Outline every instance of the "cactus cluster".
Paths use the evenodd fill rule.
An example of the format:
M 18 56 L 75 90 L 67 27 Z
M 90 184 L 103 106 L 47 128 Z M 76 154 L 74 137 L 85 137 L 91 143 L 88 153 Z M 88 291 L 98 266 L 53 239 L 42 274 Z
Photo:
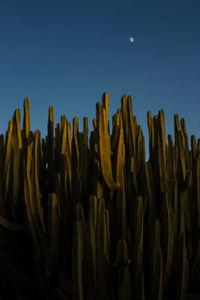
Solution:
M 83 133 L 79 132 L 78 119 L 73 118 L 73 135 L 71 131 L 71 125 L 63 114 L 54 132 L 54 107 L 49 107 L 48 134 L 41 142 L 39 129 L 33 133 L 30 129 L 30 101 L 28 97 L 24 101 L 23 129 L 21 129 L 20 110 L 16 108 L 13 118 L 8 123 L 8 128 L 4 141 L 4 134 L 0 135 L 0 284 L 2 300 L 12 299 L 33 300 L 38 299 L 75 300 L 174 300 L 199 299 L 200 289 L 200 139 L 196 140 L 195 135 L 191 136 L 191 151 L 189 145 L 184 117 L 179 121 L 178 115 L 174 115 L 174 143 L 171 135 L 168 135 L 168 145 L 166 141 L 164 111 L 160 110 L 152 119 L 150 111 L 146 114 L 149 133 L 149 160 L 145 162 L 145 141 L 141 128 L 133 114 L 131 97 L 124 95 L 121 100 L 121 109 L 117 110 L 112 119 L 112 132 L 110 136 L 109 111 L 109 96 L 105 92 L 102 97 L 102 105 L 98 102 L 96 106 L 96 119 L 92 119 L 94 129 L 91 133 L 88 146 L 88 120 L 84 117 L 83 126 Z

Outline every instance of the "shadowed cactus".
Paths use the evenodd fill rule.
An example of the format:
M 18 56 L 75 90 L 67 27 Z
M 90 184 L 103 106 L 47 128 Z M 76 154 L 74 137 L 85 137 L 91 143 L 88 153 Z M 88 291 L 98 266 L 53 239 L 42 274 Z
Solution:
M 127 244 L 125 240 L 119 240 L 117 246 L 116 263 L 115 261 L 114 265 L 117 269 L 118 285 L 118 299 L 123 300 L 124 299 L 130 300 L 131 298 L 131 280 L 130 273 L 128 267 L 131 261 L 128 257 L 128 253 Z

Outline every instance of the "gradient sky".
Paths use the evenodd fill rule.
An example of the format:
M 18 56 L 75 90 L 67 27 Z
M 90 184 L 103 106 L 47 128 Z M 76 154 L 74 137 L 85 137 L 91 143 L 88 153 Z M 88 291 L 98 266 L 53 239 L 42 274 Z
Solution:
M 96 103 L 101 101 L 103 92 L 109 92 L 109 121 L 112 129 L 112 116 L 121 106 L 121 98 L 124 94 L 132 96 L 133 113 L 142 129 L 145 138 L 146 150 L 146 161 L 148 157 L 148 142 L 147 111 L 151 111 L 153 117 L 160 109 L 164 110 L 165 116 L 166 134 L 171 134 L 174 138 L 174 123 L 173 116 L 177 113 L 180 118 L 184 117 L 186 121 L 186 126 L 189 137 L 193 134 L 199 139 L 200 135 L 200 0 L 165 0 L 161 1 L 147 0 L 100 1 L 28 0 L 0 1 L 0 134 L 5 134 L 8 127 L 8 121 L 12 119 L 15 109 L 19 108 L 21 112 L 21 126 L 23 119 L 23 102 L 25 97 L 30 97 L 31 127 L 32 132 L 39 128 L 42 138 L 47 135 L 48 107 L 54 105 L 54 125 L 60 122 L 60 118 L 63 113 L 71 124 L 74 117 L 79 117 L 79 132 L 83 129 L 83 117 L 88 117 L 89 133 L 93 130 L 92 119 L 96 117 Z M 134 43 L 130 42 L 129 37 L 134 37 Z

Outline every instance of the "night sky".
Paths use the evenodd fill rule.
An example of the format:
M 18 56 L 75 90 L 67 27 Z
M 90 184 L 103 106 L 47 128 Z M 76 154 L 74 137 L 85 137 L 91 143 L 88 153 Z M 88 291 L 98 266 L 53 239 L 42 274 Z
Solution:
M 92 119 L 96 117 L 96 103 L 101 101 L 103 92 L 109 92 L 109 119 L 112 130 L 112 116 L 121 106 L 121 98 L 124 94 L 132 96 L 133 114 L 137 116 L 137 122 L 141 127 L 145 137 L 146 151 L 146 161 L 148 157 L 148 146 L 147 111 L 151 111 L 153 117 L 160 109 L 164 110 L 165 116 L 166 134 L 174 134 L 174 124 L 173 115 L 178 114 L 180 118 L 184 117 L 186 121 L 186 127 L 189 137 L 193 134 L 200 139 L 200 0 L 174 0 L 152 1 L 148 0 L 128 1 L 101 1 L 21 0 L 6 1 L 0 0 L 0 134 L 5 134 L 8 127 L 8 121 L 12 119 L 15 109 L 19 108 L 21 112 L 21 126 L 23 122 L 23 102 L 26 97 L 30 97 L 31 127 L 32 132 L 39 128 L 42 138 L 47 135 L 48 107 L 54 105 L 54 127 L 59 121 L 63 113 L 71 124 L 74 117 L 79 117 L 79 130 L 82 131 L 83 117 L 88 117 L 89 133 L 93 130 Z M 129 41 L 132 36 L 135 42 Z

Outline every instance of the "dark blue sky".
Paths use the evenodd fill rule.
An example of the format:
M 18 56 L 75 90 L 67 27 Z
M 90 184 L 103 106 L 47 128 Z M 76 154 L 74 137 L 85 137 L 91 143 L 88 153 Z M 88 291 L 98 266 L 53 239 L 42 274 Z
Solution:
M 166 133 L 174 135 L 174 126 L 173 115 L 177 113 L 186 119 L 186 126 L 189 136 L 195 133 L 196 139 L 200 137 L 200 11 L 200 0 L 171 0 L 155 1 L 143 0 L 100 1 L 24 0 L 0 1 L 0 134 L 5 134 L 8 124 L 16 108 L 21 109 L 21 125 L 23 120 L 23 102 L 25 97 L 30 97 L 31 123 L 31 130 L 40 129 L 42 138 L 47 135 L 48 108 L 53 104 L 55 116 L 55 128 L 60 119 L 61 115 L 65 114 L 68 121 L 72 122 L 74 116 L 79 118 L 79 130 L 82 131 L 83 116 L 88 117 L 89 133 L 93 128 L 92 119 L 96 117 L 96 102 L 100 101 L 103 93 L 108 92 L 110 97 L 109 106 L 109 117 L 111 125 L 113 115 L 121 105 L 121 98 L 124 94 L 132 96 L 133 112 L 142 128 L 146 144 L 147 161 L 148 157 L 148 146 L 147 111 L 151 111 L 153 117 L 162 108 L 165 113 Z M 129 36 L 135 37 L 134 44 L 129 41 Z

